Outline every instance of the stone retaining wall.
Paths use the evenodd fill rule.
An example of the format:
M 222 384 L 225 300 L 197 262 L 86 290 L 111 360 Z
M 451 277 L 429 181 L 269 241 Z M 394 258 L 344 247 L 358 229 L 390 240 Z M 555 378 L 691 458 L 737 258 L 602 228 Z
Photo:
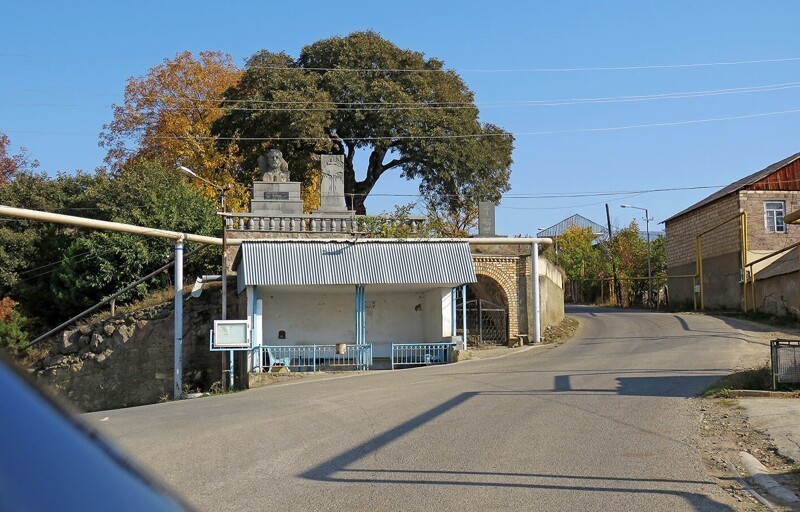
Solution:
M 48 355 L 34 365 L 35 375 L 48 387 L 66 398 L 80 410 L 91 411 L 149 404 L 173 397 L 174 329 L 173 302 L 163 304 L 65 331 L 60 336 L 58 342 Z M 220 318 L 220 285 L 207 287 L 200 298 L 184 299 L 183 376 L 184 388 L 208 390 L 214 381 L 219 381 L 221 372 L 220 354 L 209 350 L 209 333 L 213 319 Z M 229 317 L 237 318 L 238 302 L 231 289 L 229 296 Z

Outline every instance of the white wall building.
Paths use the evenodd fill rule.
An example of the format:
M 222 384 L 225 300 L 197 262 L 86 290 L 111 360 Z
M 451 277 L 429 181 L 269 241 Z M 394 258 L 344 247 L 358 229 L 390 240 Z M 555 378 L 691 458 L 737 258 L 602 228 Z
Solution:
M 433 343 L 450 342 L 454 333 L 455 289 L 477 281 L 468 242 L 430 239 L 395 240 L 367 239 L 324 241 L 305 239 L 243 241 L 234 263 L 237 273 L 239 293 L 246 292 L 248 319 L 253 330 L 252 346 L 327 345 L 338 343 L 371 344 L 374 358 L 390 358 L 392 343 Z M 247 368 L 252 371 L 259 363 L 251 358 Z

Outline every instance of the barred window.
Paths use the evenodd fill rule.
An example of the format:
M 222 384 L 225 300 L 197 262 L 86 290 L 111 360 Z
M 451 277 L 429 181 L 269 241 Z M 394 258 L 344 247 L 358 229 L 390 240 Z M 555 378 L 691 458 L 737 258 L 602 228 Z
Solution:
M 766 231 L 772 233 L 786 233 L 786 227 L 784 222 L 785 208 L 785 201 L 767 201 L 764 203 L 765 213 L 765 223 Z

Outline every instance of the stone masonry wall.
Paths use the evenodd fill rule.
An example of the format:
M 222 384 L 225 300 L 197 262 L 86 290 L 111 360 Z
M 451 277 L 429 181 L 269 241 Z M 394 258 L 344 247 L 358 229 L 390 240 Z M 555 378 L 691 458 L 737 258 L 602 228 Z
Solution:
M 732 194 L 708 205 L 704 206 L 666 223 L 666 262 L 668 269 L 695 262 L 696 256 L 696 236 L 722 222 L 736 216 L 739 212 L 739 203 L 737 194 Z M 738 252 L 740 247 L 740 227 L 738 221 L 732 221 L 702 237 L 703 258 Z
M 787 214 L 800 209 L 800 192 L 780 191 L 759 191 L 745 190 L 739 192 L 740 202 L 740 208 L 747 213 L 748 246 L 749 260 L 757 259 L 759 255 L 769 253 L 800 241 L 800 226 L 787 224 L 787 231 L 783 233 L 768 233 L 766 230 L 764 202 L 772 200 L 784 200 Z
M 530 284 L 530 255 L 509 256 L 473 254 L 473 258 L 476 274 L 491 277 L 502 288 L 508 300 L 509 336 L 512 340 L 519 334 L 532 335 L 533 314 L 532 288 Z M 563 272 L 543 257 L 539 257 L 540 308 L 542 328 L 559 323 L 564 317 Z
M 508 330 L 509 338 L 514 339 L 520 333 L 519 326 L 519 294 L 517 283 L 517 257 L 473 255 L 473 259 L 476 275 L 483 275 L 492 278 L 504 291 L 508 309 Z
M 173 395 L 174 327 L 173 302 L 168 303 L 127 314 L 119 314 L 112 318 L 63 332 L 54 348 L 34 366 L 36 376 L 49 388 L 60 394 L 82 411 L 92 411 L 156 403 Z M 184 298 L 183 384 L 190 389 L 208 389 L 213 382 L 220 380 L 220 354 L 210 352 L 208 335 L 214 319 L 221 318 L 220 285 L 207 286 L 200 298 Z M 238 302 L 229 285 L 229 318 L 238 318 Z

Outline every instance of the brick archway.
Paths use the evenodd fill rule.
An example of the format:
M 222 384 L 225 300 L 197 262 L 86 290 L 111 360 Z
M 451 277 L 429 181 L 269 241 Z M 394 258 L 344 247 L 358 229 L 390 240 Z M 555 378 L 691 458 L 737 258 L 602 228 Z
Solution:
M 519 296 L 520 292 L 518 288 L 518 257 L 487 256 L 473 255 L 473 259 L 476 275 L 489 277 L 498 284 L 505 297 L 508 310 L 508 334 L 510 339 L 514 339 L 519 333 Z

